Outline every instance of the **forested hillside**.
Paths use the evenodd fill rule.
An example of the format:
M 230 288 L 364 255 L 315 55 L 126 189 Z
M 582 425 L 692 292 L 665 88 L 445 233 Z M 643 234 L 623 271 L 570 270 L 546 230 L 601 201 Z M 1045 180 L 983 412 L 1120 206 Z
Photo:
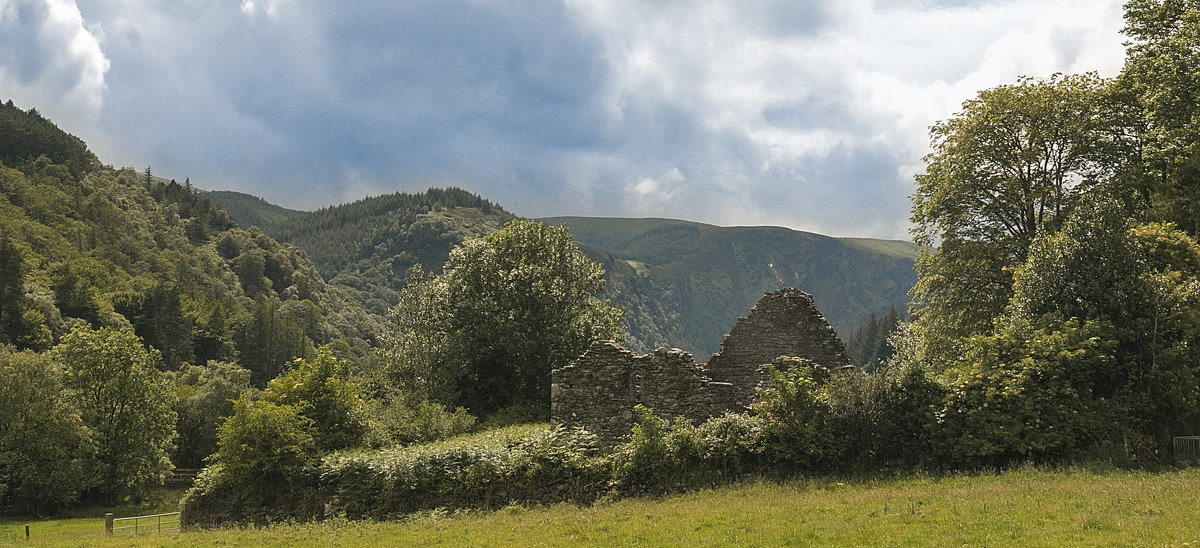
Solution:
M 576 239 L 591 246 L 583 249 L 606 268 L 609 282 L 604 295 L 626 310 L 627 345 L 646 351 L 662 346 L 673 346 L 694 352 L 701 362 L 718 349 L 724 334 L 764 293 L 784 287 L 797 287 L 813 295 L 819 308 L 843 339 L 872 314 L 884 315 L 892 306 L 903 310 L 916 275 L 913 269 L 916 248 L 908 242 L 861 239 L 839 239 L 777 227 L 721 227 L 677 220 L 561 217 L 542 219 L 549 224 L 566 223 Z
M 438 272 L 453 248 L 469 237 L 483 236 L 496 230 L 515 217 L 496 205 L 476 195 L 457 188 L 434 189 L 419 193 L 398 193 L 366 198 L 351 203 L 327 207 L 311 213 L 279 215 L 281 208 L 242 194 L 226 192 L 210 194 L 213 200 L 225 207 L 245 212 L 245 218 L 263 220 L 259 226 L 265 234 L 305 250 L 329 284 L 342 288 L 375 315 L 383 318 L 396 303 L 410 268 L 419 264 L 427 271 Z
M 603 295 L 625 310 L 626 345 L 642 352 L 664 345 L 693 351 L 701 362 L 718 349 L 724 334 L 763 293 L 792 285 L 811 293 L 835 329 L 844 337 L 872 314 L 884 314 L 891 306 L 903 310 L 916 275 L 912 268 L 916 248 L 908 242 L 865 239 L 839 239 L 774 227 L 725 227 L 658 219 L 543 218 L 550 225 L 566 223 L 586 254 L 605 268 L 607 284 Z M 331 285 L 342 287 L 381 318 L 396 304 L 410 268 L 418 264 L 436 274 L 452 248 L 466 238 L 490 233 L 514 217 L 498 206 L 464 190 L 449 188 L 374 197 L 309 213 L 279 215 L 281 208 L 245 195 L 227 192 L 206 194 L 222 206 L 243 212 L 246 219 L 264 219 L 259 228 L 274 238 L 305 249 Z
M 280 244 L 255 229 L 241 230 L 222 209 L 201 196 L 188 185 L 162 181 L 145 172 L 102 166 L 82 143 L 33 111 L 23 111 L 10 103 L 0 107 L 0 136 L 25 135 L 0 150 L 5 165 L 0 166 L 0 244 L 4 249 L 6 305 L 0 315 L 0 341 L 35 350 L 51 347 L 78 320 L 97 326 L 132 326 L 149 345 L 162 352 L 166 368 L 174 369 L 185 363 L 238 359 L 262 384 L 289 359 L 308 353 L 314 345 L 344 340 L 355 353 L 365 354 L 378 329 L 356 303 L 330 291 L 304 251 Z M 262 344 L 277 339 L 281 345 Z
M 228 213 L 231 218 L 241 227 L 248 228 L 254 226 L 260 227 L 292 217 L 304 215 L 306 212 L 288 209 L 274 204 L 270 204 L 261 198 L 234 191 L 201 191 L 202 197 L 217 204 Z

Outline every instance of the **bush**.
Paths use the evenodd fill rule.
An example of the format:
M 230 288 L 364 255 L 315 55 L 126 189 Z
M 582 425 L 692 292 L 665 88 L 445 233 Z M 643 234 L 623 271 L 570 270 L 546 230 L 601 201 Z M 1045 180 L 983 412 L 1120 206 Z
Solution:
M 314 467 L 317 455 L 314 423 L 296 407 L 261 401 L 251 404 L 244 397 L 234 403 L 234 414 L 225 421 L 218 430 L 218 450 L 211 458 L 212 464 L 187 494 L 183 503 L 184 523 L 188 525 L 214 525 L 230 521 L 242 523 L 262 523 L 281 518 L 307 518 L 319 515 L 319 506 L 310 502 L 317 497 Z
M 376 431 L 371 436 L 368 445 L 378 448 L 393 445 L 408 445 L 416 443 L 427 443 L 452 437 L 465 433 L 475 424 L 475 417 L 470 415 L 463 406 L 451 411 L 440 404 L 428 401 L 420 402 L 411 407 L 399 398 L 392 398 L 385 401 L 371 400 L 369 404 L 372 408 L 371 415 L 377 418 L 374 425 Z
M 697 426 L 682 418 L 676 419 L 670 428 L 648 408 L 640 405 L 633 410 L 637 419 L 629 442 L 619 447 L 614 454 L 613 477 L 615 485 L 622 494 L 665 493 L 696 487 L 717 485 L 736 480 L 748 473 L 759 471 L 764 444 L 764 421 L 758 417 L 731 413 L 712 418 Z
M 1002 466 L 1021 461 L 1044 461 L 1076 456 L 1109 437 L 1121 426 L 1100 418 L 1112 418 L 1109 400 L 1094 396 L 1095 385 L 1113 368 L 1112 350 L 1116 343 L 1104 337 L 1104 327 L 1096 322 L 1064 321 L 1048 315 L 1036 325 L 1012 324 L 1001 328 L 996 335 L 971 337 L 959 362 L 952 367 L 961 374 L 951 385 L 940 415 L 941 452 L 948 466 Z
M 331 451 L 357 446 L 363 442 L 369 424 L 366 405 L 362 398 L 359 387 L 351 380 L 349 363 L 333 356 L 330 347 L 326 345 L 318 349 L 316 357 L 310 360 L 301 358 L 292 361 L 290 369 L 271 381 L 262 395 L 263 401 L 294 407 L 310 420 L 315 429 L 313 436 L 316 446 L 322 451 Z
M 771 462 L 777 472 L 790 473 L 800 470 L 809 470 L 826 466 L 841 456 L 842 445 L 834 435 L 831 410 L 823 391 L 814 378 L 814 363 L 802 359 L 783 368 L 772 367 L 768 372 L 770 387 L 759 392 L 760 401 L 753 405 L 754 411 L 765 420 L 765 458 Z
M 492 508 L 513 503 L 542 503 L 556 501 L 588 501 L 598 497 L 608 478 L 608 469 L 595 436 L 582 430 L 540 425 L 511 427 L 424 445 L 378 451 L 353 451 L 330 454 L 321 463 L 321 486 L 329 496 L 328 509 L 354 518 L 370 517 L 380 519 L 438 507 L 477 507 Z
M 831 426 L 834 436 L 833 442 L 842 458 L 831 466 L 844 472 L 865 472 L 892 469 L 906 469 L 927 466 L 933 462 L 933 432 L 936 426 L 936 411 L 940 409 L 944 393 L 940 385 L 928 378 L 921 367 L 878 368 L 873 376 L 854 371 L 833 376 L 823 388 L 825 401 L 829 404 Z

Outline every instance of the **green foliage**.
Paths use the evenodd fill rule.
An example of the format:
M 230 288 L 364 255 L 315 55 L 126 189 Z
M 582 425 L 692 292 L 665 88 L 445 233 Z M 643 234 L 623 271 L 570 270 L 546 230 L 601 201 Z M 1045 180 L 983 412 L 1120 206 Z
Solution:
M 857 371 L 845 371 L 831 377 L 822 388 L 824 400 L 828 406 L 834 436 L 832 442 L 842 458 L 828 464 L 835 470 L 872 473 L 881 470 L 900 470 L 932 468 L 940 449 L 933 444 L 938 427 L 935 416 L 942 406 L 945 390 L 920 367 L 893 365 L 869 375 Z
M 268 298 L 261 298 L 255 301 L 252 313 L 235 327 L 233 336 L 239 350 L 239 361 L 252 372 L 251 382 L 255 387 L 263 387 L 272 379 L 276 378 L 284 369 L 285 365 L 298 358 L 302 358 L 313 354 L 312 343 L 303 330 L 293 319 L 280 314 L 278 301 Z
M 317 427 L 313 420 L 303 414 L 303 409 L 294 405 L 280 404 L 264 399 L 251 403 L 244 397 L 234 402 L 233 414 L 218 427 L 218 449 L 211 460 L 220 467 L 224 480 L 245 488 L 247 492 L 267 493 L 296 482 L 306 467 L 312 464 L 318 453 L 316 441 Z
M 371 517 L 381 519 L 439 507 L 471 508 L 476 507 L 493 508 L 513 503 L 545 503 L 557 501 L 587 502 L 597 497 L 607 478 L 607 466 L 600 456 L 597 438 L 583 431 L 541 425 L 511 427 L 431 444 L 371 452 L 342 452 L 326 457 L 321 466 L 321 483 L 331 495 L 330 510 L 355 518 Z
M 1197 320 L 1200 315 L 1200 269 L 1200 247 L 1185 234 L 1167 225 L 1148 225 L 1133 228 L 1116 205 L 1108 201 L 1086 199 L 1060 232 L 1043 237 L 1034 247 L 1026 264 L 1018 271 L 1011 315 L 1028 320 L 1048 313 L 1103 322 L 1112 327 L 1111 337 L 1117 341 L 1113 356 L 1118 364 L 1094 379 L 1097 396 L 1119 398 L 1125 403 L 1127 415 L 1120 421 L 1127 429 L 1157 437 L 1157 444 L 1165 446 L 1172 431 L 1187 431 L 1200 415 L 1200 377 Z
M 1017 83 L 983 91 L 950 120 L 937 123 L 931 131 L 933 151 L 925 159 L 925 171 L 917 176 L 917 190 L 913 196 L 913 234 L 922 251 L 916 265 L 918 280 L 912 291 L 914 315 L 930 360 L 939 361 L 951 358 L 955 339 L 986 332 L 1007 303 L 1012 287 L 1011 269 L 1022 262 L 1038 231 L 1058 229 L 1080 192 L 1092 187 L 1107 172 L 1094 145 L 1105 130 L 1097 113 L 1099 97 L 1109 83 L 1092 75 L 1055 76 L 1045 80 L 1023 79 Z
M 537 406 L 548 413 L 550 371 L 573 360 L 594 340 L 618 337 L 619 310 L 594 296 L 603 288 L 603 270 L 579 252 L 566 230 L 531 221 L 515 221 L 487 237 L 468 240 L 452 252 L 441 275 L 428 279 L 415 277 L 394 314 L 391 348 L 384 354 L 389 375 L 399 385 L 448 404 L 463 405 L 482 415 L 515 403 Z
M 260 228 L 280 222 L 290 217 L 303 216 L 306 212 L 288 209 L 267 202 L 259 197 L 234 191 L 202 191 L 201 195 L 207 199 L 219 205 L 238 226 L 245 228 L 255 226 Z
M 401 395 L 396 395 L 384 401 L 374 400 L 367 402 L 371 409 L 370 415 L 377 421 L 378 439 L 369 440 L 372 447 L 380 447 L 390 445 L 407 445 L 432 442 L 453 437 L 468 432 L 475 424 L 475 417 L 469 414 L 465 408 L 459 407 L 452 411 L 440 404 L 428 401 L 421 401 L 410 404 Z
M 846 350 L 852 364 L 860 367 L 868 373 L 876 370 L 892 356 L 893 350 L 888 341 L 891 334 L 896 330 L 901 318 L 895 307 L 891 307 L 885 315 L 879 318 L 872 312 L 864 323 L 855 329 L 846 340 Z
M 244 397 L 234 402 L 234 413 L 218 428 L 218 450 L 210 459 L 211 464 L 183 498 L 181 521 L 189 525 L 216 525 L 224 523 L 262 523 L 291 517 L 310 518 L 320 514 L 320 504 L 313 499 L 315 479 L 311 469 L 317 461 L 316 425 L 296 407 L 262 400 L 251 403 Z
M 963 356 L 949 368 L 960 376 L 950 384 L 944 407 L 939 416 L 941 443 L 945 444 L 945 457 L 955 466 L 1001 466 L 1025 460 L 1041 461 L 1077 455 L 1101 442 L 1112 439 L 1115 424 L 1106 423 L 1113 415 L 1103 392 L 1102 380 L 1112 377 L 1115 365 L 1113 356 L 1114 342 L 1109 339 L 1104 326 L 1096 322 L 1064 321 L 1047 316 L 1034 325 L 1012 322 L 993 335 L 972 337 L 965 346 Z
M 622 494 L 665 493 L 703 486 L 714 486 L 734 481 L 749 473 L 763 471 L 761 457 L 767 442 L 765 421 L 756 416 L 730 413 L 709 419 L 697 426 L 682 418 L 676 419 L 670 428 L 648 408 L 638 404 L 634 409 L 635 420 L 630 441 L 617 449 L 613 456 L 613 478 L 615 489 Z
M 289 406 L 299 410 L 315 426 L 314 441 L 317 449 L 322 453 L 361 445 L 368 428 L 367 407 L 356 384 L 351 380 L 348 362 L 335 358 L 328 347 L 322 347 L 316 350 L 316 356 L 311 360 L 300 358 L 292 362 L 291 368 L 271 381 L 262 395 L 262 401 L 282 406 Z
M 1192 236 L 1200 235 L 1200 137 L 1200 108 L 1196 99 L 1200 92 L 1200 77 L 1193 67 L 1200 66 L 1200 7 L 1193 2 L 1181 0 L 1132 0 L 1125 5 L 1127 60 L 1118 83 L 1140 117 L 1130 130 L 1137 152 L 1128 159 L 1129 175 L 1160 219 L 1174 222 Z
M 814 377 L 814 364 L 806 360 L 799 360 L 781 369 L 772 367 L 768 372 L 769 386 L 759 392 L 759 401 L 753 404 L 754 412 L 763 417 L 766 423 L 766 458 L 783 469 L 798 470 L 817 469 L 840 457 L 841 448 L 836 442 L 830 409 L 821 389 Z
M 10 100 L 0 106 L 0 163 L 13 166 L 32 162 L 40 157 L 45 156 L 49 162 L 64 165 L 73 177 L 78 177 L 86 172 L 99 167 L 99 161 L 87 148 L 84 142 L 78 138 L 60 130 L 54 123 L 43 117 L 34 109 L 23 111 L 17 107 Z
M 225 419 L 233 414 L 233 402 L 252 392 L 249 371 L 235 364 L 212 361 L 203 366 L 185 365 L 177 371 L 168 372 L 177 418 L 176 430 L 179 436 L 171 460 L 176 466 L 186 468 L 202 468 L 206 458 L 217 450 L 217 429 Z
M 176 415 L 172 408 L 166 381 L 156 367 L 160 359 L 157 351 L 147 351 L 138 337 L 132 331 L 109 328 L 94 329 L 82 324 L 71 331 L 52 351 L 53 358 L 65 366 L 64 385 L 72 391 L 83 421 L 95 436 L 96 459 L 92 473 L 98 484 L 88 493 L 110 501 L 128 495 L 140 496 L 151 486 L 159 484 L 172 467 L 168 454 L 176 435 L 174 429 Z
M 88 473 L 96 449 L 90 432 L 83 422 L 73 398 L 64 388 L 61 367 L 46 355 L 15 351 L 0 345 L 0 514 L 41 515 L 53 512 L 77 500 L 81 492 L 92 485 L 93 480 Z
M 69 331 L 73 320 L 80 319 L 95 327 L 132 327 L 146 342 L 161 352 L 166 367 L 173 370 L 185 363 L 238 359 L 264 377 L 256 380 L 261 387 L 289 359 L 310 354 L 295 351 L 294 328 L 247 334 L 260 301 L 270 301 L 278 315 L 301 329 L 304 336 L 320 345 L 340 340 L 353 356 L 366 356 L 384 321 L 367 313 L 345 288 L 328 288 L 307 255 L 293 246 L 282 245 L 256 229 L 237 229 L 226 213 L 186 182 L 181 185 L 129 169 L 118 170 L 94 164 L 82 171 L 57 151 L 60 143 L 83 143 L 40 118 L 6 105 L 0 112 L 0 128 L 20 117 L 50 137 L 30 138 L 4 151 L 43 147 L 15 159 L 0 160 L 0 237 L 12 243 L 0 253 L 0 289 L 6 292 L 0 312 L 0 338 L 26 348 L 45 350 Z M 287 356 L 257 356 L 263 347 Z

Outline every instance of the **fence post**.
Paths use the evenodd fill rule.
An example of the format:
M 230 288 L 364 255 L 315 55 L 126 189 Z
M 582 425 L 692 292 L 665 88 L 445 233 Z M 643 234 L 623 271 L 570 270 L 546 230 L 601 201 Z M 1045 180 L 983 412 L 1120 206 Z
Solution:
M 106 535 L 113 535 L 113 513 L 105 513 L 105 531 Z

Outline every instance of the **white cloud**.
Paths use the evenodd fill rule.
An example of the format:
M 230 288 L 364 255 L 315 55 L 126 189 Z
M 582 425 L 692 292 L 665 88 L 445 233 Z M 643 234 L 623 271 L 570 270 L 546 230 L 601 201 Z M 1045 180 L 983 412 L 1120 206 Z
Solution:
M 839 235 L 904 237 L 913 175 L 920 170 L 931 123 L 949 117 L 976 92 L 1026 76 L 1094 70 L 1112 76 L 1121 68 L 1121 0 L 1006 0 L 947 2 L 928 0 L 766 0 L 759 2 L 588 0 L 504 4 L 466 0 L 336 2 L 315 0 L 300 6 L 283 0 L 220 2 L 137 0 L 0 0 L 0 90 L 85 138 L 107 162 L 143 166 L 205 186 L 241 189 L 293 207 L 315 207 L 361 195 L 450 183 L 468 187 L 523 215 L 585 214 L 670 216 L 724 224 L 777 224 Z
M 57 112 L 84 123 L 94 121 L 105 104 L 106 77 L 111 64 L 101 48 L 98 36 L 103 33 L 99 25 L 86 23 L 74 2 L 66 0 L 6 0 L 0 3 L 0 62 L 0 89 L 16 101 L 49 112 Z

